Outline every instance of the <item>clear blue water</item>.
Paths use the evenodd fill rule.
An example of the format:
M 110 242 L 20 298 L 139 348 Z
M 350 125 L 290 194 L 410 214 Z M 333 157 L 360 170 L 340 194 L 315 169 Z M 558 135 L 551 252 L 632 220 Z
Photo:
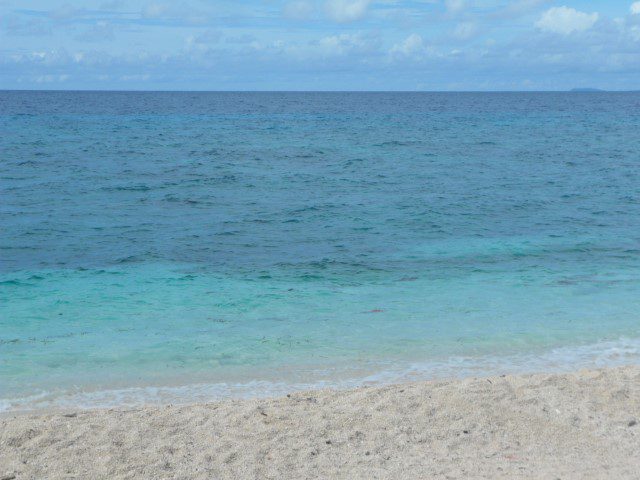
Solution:
M 198 399 L 279 392 L 288 389 L 412 378 L 638 361 L 640 347 L 640 94 L 634 93 L 420 93 L 180 93 L 0 92 L 0 410 L 74 404 L 88 405 Z

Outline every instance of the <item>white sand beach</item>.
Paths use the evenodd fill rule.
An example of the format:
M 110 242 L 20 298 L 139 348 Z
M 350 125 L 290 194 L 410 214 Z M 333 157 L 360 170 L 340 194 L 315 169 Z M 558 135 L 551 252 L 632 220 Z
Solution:
M 0 418 L 0 479 L 284 479 L 335 478 L 344 479 L 515 478 L 566 479 L 638 478 L 640 465 L 640 367 L 623 367 L 566 374 L 545 374 L 439 381 L 338 391 L 298 392 L 282 398 L 233 401 L 195 405 L 11 415 Z

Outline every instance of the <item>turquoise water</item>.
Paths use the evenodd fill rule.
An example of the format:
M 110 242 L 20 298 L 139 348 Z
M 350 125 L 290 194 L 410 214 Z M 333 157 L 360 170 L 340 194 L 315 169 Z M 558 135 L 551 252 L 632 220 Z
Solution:
M 425 94 L 0 92 L 0 219 L 0 408 L 5 410 L 68 405 L 92 406 L 204 400 L 222 397 L 280 393 L 292 389 L 433 377 L 638 362 L 640 353 L 640 94 Z

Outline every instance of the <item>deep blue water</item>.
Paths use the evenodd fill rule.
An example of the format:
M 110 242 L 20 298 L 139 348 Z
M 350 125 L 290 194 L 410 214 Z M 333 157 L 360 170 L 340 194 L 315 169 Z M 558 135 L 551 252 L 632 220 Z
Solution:
M 361 381 L 573 366 L 638 361 L 640 345 L 640 93 L 198 93 L 0 92 L 0 400 L 0 409 L 80 403 L 89 405 L 266 393 L 307 386 L 355 384 Z

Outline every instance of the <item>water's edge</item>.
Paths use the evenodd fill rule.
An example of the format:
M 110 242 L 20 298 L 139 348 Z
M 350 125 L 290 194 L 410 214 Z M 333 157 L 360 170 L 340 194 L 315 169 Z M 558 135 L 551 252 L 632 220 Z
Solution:
M 430 380 L 457 379 L 508 374 L 565 373 L 578 370 L 640 365 L 640 338 L 621 338 L 615 341 L 607 341 L 586 345 L 554 348 L 540 354 L 520 354 L 504 356 L 465 357 L 459 356 L 437 361 L 416 361 L 403 363 L 395 366 L 369 366 L 370 371 L 359 367 L 357 373 L 335 368 L 333 372 L 315 371 L 316 377 L 308 381 L 268 380 L 255 379 L 247 382 L 228 382 L 138 386 L 100 390 L 84 390 L 80 388 L 71 390 L 47 391 L 21 398 L 0 398 L 0 415 L 28 413 L 44 413 L 79 409 L 84 410 L 120 408 L 136 408 L 146 406 L 181 405 L 208 403 L 233 399 L 266 398 L 283 396 L 293 392 L 329 389 L 340 390 L 369 386 L 380 386 Z

